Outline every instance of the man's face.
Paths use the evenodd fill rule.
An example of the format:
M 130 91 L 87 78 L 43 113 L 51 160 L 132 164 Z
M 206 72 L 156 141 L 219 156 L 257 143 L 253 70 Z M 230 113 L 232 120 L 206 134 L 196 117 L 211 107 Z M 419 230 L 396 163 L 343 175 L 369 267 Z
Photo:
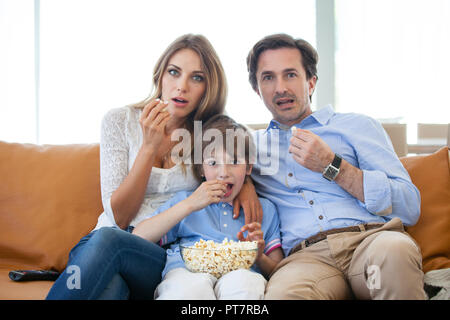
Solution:
M 306 73 L 303 67 L 301 54 L 299 50 L 294 48 L 280 48 L 265 51 L 259 56 L 256 75 L 258 86 L 258 93 L 273 116 L 273 118 L 282 124 L 290 126 L 294 124 L 298 123 L 312 113 L 310 103 L 309 96 L 313 93 L 316 83 L 316 78 L 315 76 L 308 80 L 306 78 Z

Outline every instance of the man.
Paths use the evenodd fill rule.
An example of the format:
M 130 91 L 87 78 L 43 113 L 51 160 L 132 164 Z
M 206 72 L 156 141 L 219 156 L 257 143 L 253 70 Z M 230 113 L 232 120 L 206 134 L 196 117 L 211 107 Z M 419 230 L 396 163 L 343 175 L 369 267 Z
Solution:
M 395 153 L 388 137 L 378 122 L 364 115 L 335 113 L 330 105 L 313 113 L 311 109 L 311 98 L 318 80 L 316 66 L 319 59 L 316 50 L 306 41 L 282 34 L 265 37 L 253 47 L 247 58 L 250 83 L 274 117 L 268 128 L 254 133 L 259 156 L 269 154 L 272 168 L 275 160 L 278 169 L 268 175 L 263 163 L 258 160 L 252 175 L 258 193 L 274 202 L 278 209 L 280 217 L 283 249 L 286 257 L 277 265 L 266 288 L 265 299 L 425 299 L 420 249 L 404 231 L 403 225 L 414 225 L 420 214 L 420 195 Z

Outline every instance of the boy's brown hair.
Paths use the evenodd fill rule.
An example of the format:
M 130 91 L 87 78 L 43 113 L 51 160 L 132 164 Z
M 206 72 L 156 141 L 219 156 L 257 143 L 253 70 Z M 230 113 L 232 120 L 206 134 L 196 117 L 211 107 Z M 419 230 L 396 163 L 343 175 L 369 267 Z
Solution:
M 194 162 L 193 168 L 195 177 L 201 182 L 203 179 L 203 174 L 204 152 L 207 147 L 213 143 L 217 143 L 218 146 L 222 146 L 228 155 L 232 156 L 233 160 L 238 162 L 243 161 L 248 165 L 253 164 L 255 160 L 255 145 L 249 129 L 245 126 L 234 121 L 230 116 L 219 114 L 212 117 L 202 125 L 202 135 L 195 135 L 193 149 L 190 154 L 193 155 L 195 147 L 201 146 L 201 162 Z M 218 135 L 214 135 L 214 141 L 205 141 L 204 138 L 205 133 L 211 129 L 215 129 L 217 134 L 220 132 L 221 141 L 215 141 Z

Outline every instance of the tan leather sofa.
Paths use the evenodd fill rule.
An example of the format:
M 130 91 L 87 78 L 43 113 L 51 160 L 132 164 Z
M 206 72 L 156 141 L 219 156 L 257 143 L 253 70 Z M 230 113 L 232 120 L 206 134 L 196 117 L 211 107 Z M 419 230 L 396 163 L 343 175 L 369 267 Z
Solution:
M 69 251 L 77 242 L 95 226 L 98 216 L 103 210 L 101 200 L 99 170 L 99 144 L 48 146 L 0 142 L 0 299 L 43 299 L 52 285 L 52 281 L 14 282 L 9 279 L 8 274 L 10 270 L 23 269 L 51 269 L 62 271 L 66 265 Z M 408 230 L 421 246 L 423 254 L 423 267 L 425 272 L 432 270 L 450 267 L 450 181 L 448 148 L 443 148 L 434 155 L 403 158 L 402 161 L 421 192 L 422 198 L 422 214 L 418 224 Z

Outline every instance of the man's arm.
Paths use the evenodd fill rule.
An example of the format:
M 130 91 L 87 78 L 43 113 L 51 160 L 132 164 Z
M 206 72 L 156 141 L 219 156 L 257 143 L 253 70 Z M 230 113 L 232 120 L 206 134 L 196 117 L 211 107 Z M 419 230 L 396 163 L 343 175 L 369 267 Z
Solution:
M 348 162 L 343 159 L 341 165 L 339 173 L 334 181 L 340 186 L 354 197 L 363 203 L 365 202 L 364 199 L 363 175 L 363 171 L 355 167 Z
M 418 190 L 413 184 L 407 172 L 394 152 L 380 124 L 374 121 L 364 123 L 367 134 L 363 135 L 354 135 L 352 144 L 358 156 L 358 168 L 343 160 L 341 166 L 341 171 L 336 178 L 335 182 L 361 202 L 370 213 L 382 216 L 399 217 L 405 225 L 414 225 L 420 215 L 420 194 Z M 292 134 L 290 150 L 296 162 L 313 171 L 322 173 L 324 168 L 334 159 L 334 153 L 328 145 L 318 136 L 307 130 L 298 129 Z

